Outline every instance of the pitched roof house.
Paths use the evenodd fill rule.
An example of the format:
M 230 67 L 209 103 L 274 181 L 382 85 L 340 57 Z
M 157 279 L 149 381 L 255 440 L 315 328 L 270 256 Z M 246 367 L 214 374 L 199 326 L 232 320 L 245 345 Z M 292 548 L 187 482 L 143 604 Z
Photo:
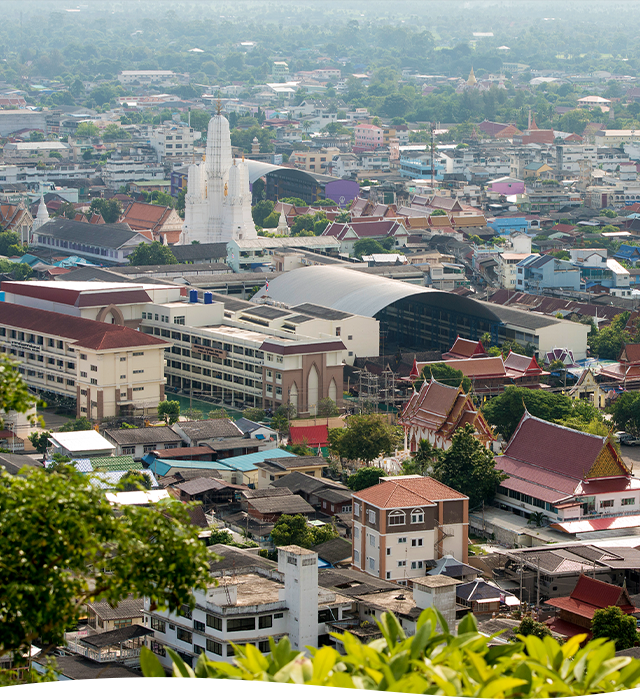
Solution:
M 477 438 L 485 445 L 489 444 L 494 438 L 490 428 L 479 411 L 475 407 L 470 397 L 464 393 L 461 387 L 450 387 L 433 379 L 429 382 L 424 382 L 419 392 L 415 392 L 403 409 L 398 422 L 404 429 L 406 443 L 412 451 L 416 451 L 420 440 L 425 440 L 439 448 L 449 448 L 453 434 L 459 428 L 469 423 L 475 426 Z
M 600 375 L 609 380 L 620 384 L 626 389 L 640 387 L 640 344 L 636 343 L 627 343 L 623 348 L 620 354 L 617 364 L 606 365 L 601 368 Z
M 587 632 L 590 634 L 591 624 L 596 611 L 612 606 L 619 607 L 623 613 L 630 615 L 640 612 L 633 604 L 626 589 L 587 576 L 582 574 L 570 595 L 566 597 L 549 598 L 545 603 L 556 608 L 556 616 L 547 623 L 551 630 L 557 634 L 567 637 Z
M 552 521 L 551 528 L 571 534 L 611 529 L 619 530 L 640 525 L 640 516 L 629 514 L 637 512 L 640 501 L 640 480 L 633 477 L 608 436 L 592 435 L 539 419 L 526 411 L 502 455 L 496 457 L 496 467 L 509 476 L 497 489 L 496 500 L 500 506 L 526 518 L 533 512 L 542 512 Z
M 174 208 L 141 202 L 133 201 L 126 206 L 119 221 L 128 224 L 133 231 L 152 231 L 153 239 L 166 244 L 173 244 L 177 243 L 182 229 L 183 221 Z

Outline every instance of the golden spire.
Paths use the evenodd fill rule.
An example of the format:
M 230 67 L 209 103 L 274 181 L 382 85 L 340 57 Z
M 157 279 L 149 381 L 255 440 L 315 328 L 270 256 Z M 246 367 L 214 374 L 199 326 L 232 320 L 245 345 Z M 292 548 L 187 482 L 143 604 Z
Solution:
M 226 197 L 228 194 L 228 185 L 229 184 L 225 183 L 224 188 L 224 196 Z
M 242 157 L 242 161 L 244 164 L 245 160 L 245 156 L 243 151 Z
M 221 113 L 222 105 L 220 97 L 218 97 L 216 103 L 216 111 L 217 115 L 220 115 Z

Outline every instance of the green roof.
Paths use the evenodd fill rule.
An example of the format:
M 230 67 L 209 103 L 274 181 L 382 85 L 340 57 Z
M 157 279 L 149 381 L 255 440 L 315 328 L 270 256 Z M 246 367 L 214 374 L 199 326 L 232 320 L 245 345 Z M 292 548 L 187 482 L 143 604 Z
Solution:
M 91 458 L 90 461 L 91 465 L 94 470 L 102 470 L 106 471 L 127 470 L 132 469 L 137 470 L 146 468 L 141 463 L 135 462 L 133 456 L 129 455 L 124 456 L 102 457 Z

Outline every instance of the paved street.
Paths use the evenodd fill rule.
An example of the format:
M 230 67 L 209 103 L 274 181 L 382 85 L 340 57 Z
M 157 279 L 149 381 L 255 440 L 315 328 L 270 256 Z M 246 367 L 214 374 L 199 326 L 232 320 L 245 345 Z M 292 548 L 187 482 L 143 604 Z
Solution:
M 640 446 L 629 446 L 621 445 L 620 448 L 621 454 L 626 464 L 632 469 L 634 476 L 640 477 Z

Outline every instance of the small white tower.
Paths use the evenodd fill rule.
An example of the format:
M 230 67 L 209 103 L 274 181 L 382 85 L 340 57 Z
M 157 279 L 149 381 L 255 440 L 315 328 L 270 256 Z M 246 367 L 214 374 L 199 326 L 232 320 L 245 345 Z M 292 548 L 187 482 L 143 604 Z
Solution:
M 37 210 L 37 214 L 32 226 L 32 232 L 36 230 L 45 224 L 50 221 L 47 208 L 45 203 L 43 193 L 41 193 L 39 205 Z
M 318 647 L 318 556 L 315 552 L 293 545 L 278 547 L 278 571 L 284 575 L 284 594 L 288 609 L 288 635 L 293 648 L 304 652 L 306 646 Z
M 276 230 L 276 235 L 281 235 L 290 236 L 290 229 L 289 229 L 283 207 L 283 209 L 280 214 L 278 226 Z

